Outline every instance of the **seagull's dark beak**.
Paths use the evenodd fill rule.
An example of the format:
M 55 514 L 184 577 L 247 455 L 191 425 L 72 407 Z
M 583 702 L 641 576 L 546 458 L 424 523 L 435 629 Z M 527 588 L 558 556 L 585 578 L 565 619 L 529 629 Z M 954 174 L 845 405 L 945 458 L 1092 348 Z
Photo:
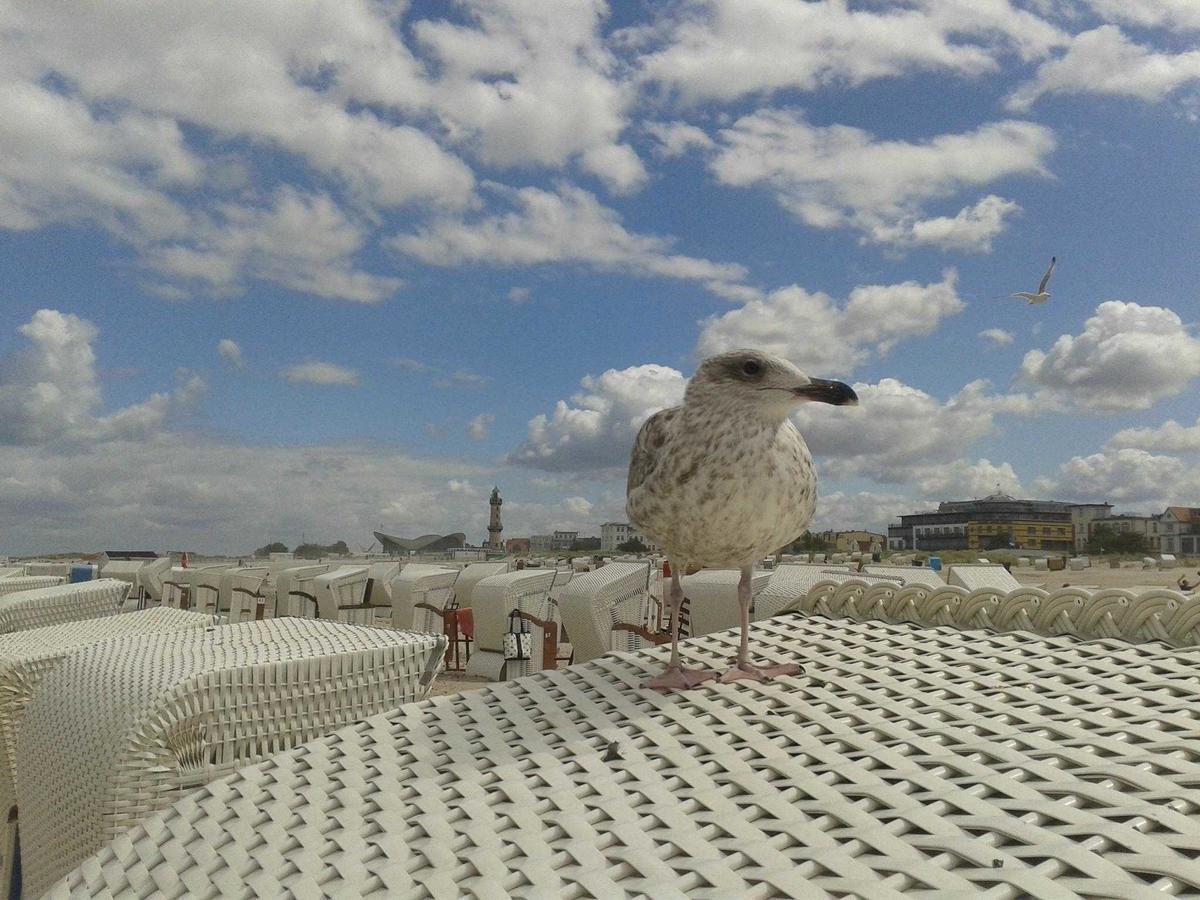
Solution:
M 826 403 L 834 405 L 846 405 L 855 406 L 859 403 L 855 391 L 847 384 L 837 381 L 813 378 L 809 384 L 795 391 L 797 397 L 806 400 Z

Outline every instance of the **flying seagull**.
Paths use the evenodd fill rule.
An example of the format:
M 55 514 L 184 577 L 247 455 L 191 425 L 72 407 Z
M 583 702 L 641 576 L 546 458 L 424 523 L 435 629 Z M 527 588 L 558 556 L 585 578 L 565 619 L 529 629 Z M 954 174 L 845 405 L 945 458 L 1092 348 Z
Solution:
M 704 359 L 687 387 L 683 404 L 655 413 L 639 430 L 632 453 L 627 486 L 627 514 L 639 531 L 664 548 L 672 570 L 668 599 L 672 612 L 672 654 L 665 671 L 648 682 L 647 687 L 668 690 L 686 689 L 718 676 L 718 672 L 684 669 L 679 656 L 678 638 L 683 592 L 679 576 L 696 567 L 737 568 L 741 574 L 738 590 L 741 619 L 741 642 L 733 667 L 719 677 L 723 681 L 768 679 L 801 671 L 797 664 L 763 667 L 754 666 L 747 655 L 752 564 L 798 537 L 810 522 L 816 506 L 816 479 L 808 447 L 788 416 L 801 402 L 816 401 L 837 405 L 857 405 L 857 394 L 844 383 L 811 378 L 783 358 L 755 350 L 738 350 Z
M 1047 285 L 1054 270 L 1056 262 L 1056 257 L 1052 257 L 1048 268 L 1042 278 L 1040 282 L 1036 293 L 1024 292 L 1016 292 L 1010 296 L 1026 300 L 1031 305 L 1038 305 L 1044 303 L 1049 299 L 1050 295 L 1046 290 Z

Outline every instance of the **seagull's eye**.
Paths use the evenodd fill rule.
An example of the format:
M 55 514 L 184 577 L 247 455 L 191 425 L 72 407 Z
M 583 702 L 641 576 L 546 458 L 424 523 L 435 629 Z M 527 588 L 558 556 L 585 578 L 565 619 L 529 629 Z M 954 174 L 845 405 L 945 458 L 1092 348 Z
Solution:
M 755 376 L 761 373 L 762 369 L 761 363 L 756 360 L 747 360 L 742 367 L 742 372 L 748 376 Z

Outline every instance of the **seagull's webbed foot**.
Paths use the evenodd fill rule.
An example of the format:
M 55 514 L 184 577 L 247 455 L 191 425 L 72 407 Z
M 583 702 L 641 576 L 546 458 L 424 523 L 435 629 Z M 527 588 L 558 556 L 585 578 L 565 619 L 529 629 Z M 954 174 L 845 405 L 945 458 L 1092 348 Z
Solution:
M 665 692 L 687 690 L 717 678 L 720 674 L 711 670 L 691 670 L 680 667 L 668 668 L 645 683 L 644 687 Z
M 739 680 L 749 680 L 759 682 L 770 681 L 776 678 L 781 677 L 802 674 L 804 670 L 802 666 L 792 663 L 769 666 L 756 666 L 746 661 L 735 661 L 734 665 L 718 678 L 721 683 L 729 683 Z

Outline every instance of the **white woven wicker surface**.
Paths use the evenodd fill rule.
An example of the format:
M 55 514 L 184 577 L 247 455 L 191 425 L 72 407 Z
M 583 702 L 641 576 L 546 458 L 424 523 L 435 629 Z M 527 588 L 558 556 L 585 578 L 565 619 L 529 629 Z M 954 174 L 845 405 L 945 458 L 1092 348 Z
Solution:
M 0 597 L 13 593 L 61 585 L 67 580 L 57 576 L 15 576 L 0 580 Z
M 555 571 L 550 569 L 527 569 L 491 576 L 482 580 L 474 588 L 472 598 L 475 643 L 465 671 L 468 675 L 496 680 L 504 680 L 540 670 L 543 664 L 543 628 L 528 622 L 532 637 L 532 654 L 529 660 L 505 660 L 503 653 L 503 635 L 510 629 L 510 613 L 515 609 L 532 615 L 540 620 L 553 623 L 552 628 L 559 628 L 555 605 L 550 602 L 549 594 L 555 579 Z
M 292 593 L 298 591 L 310 593 L 311 583 L 317 576 L 331 570 L 332 564 L 293 565 L 279 572 L 275 577 L 275 585 L 273 614 L 279 616 L 307 616 L 311 610 L 311 604 L 307 599 Z
M 313 580 L 311 593 L 317 598 L 316 617 L 328 620 L 368 626 L 375 625 L 375 613 L 373 609 L 363 607 L 368 578 L 368 568 L 364 566 L 343 566 L 320 575 Z
M 626 649 L 625 632 L 613 632 L 613 626 L 621 622 L 646 627 L 649 597 L 647 588 L 651 572 L 650 562 L 614 562 L 588 573 L 580 574 L 565 585 L 558 601 L 562 624 L 574 650 L 574 662 L 585 662 L 614 649 Z
M 234 568 L 232 564 L 222 563 L 208 565 L 187 567 L 179 566 L 172 567 L 165 577 L 162 604 L 172 608 L 186 608 L 195 611 L 213 614 L 217 612 L 221 578 L 226 571 Z
M 85 857 L 142 818 L 214 778 L 374 714 L 425 696 L 445 648 L 445 638 L 298 618 L 279 618 L 188 632 L 174 632 L 123 638 L 88 647 L 67 656 L 48 674 L 27 708 L 16 756 L 16 782 L 21 821 L 22 865 L 26 894 L 36 896 Z
M 146 896 L 605 897 L 933 897 L 978 898 L 1153 897 L 1200 892 L 1200 650 L 844 620 L 790 614 L 753 625 L 755 655 L 804 664 L 807 674 L 765 684 L 735 683 L 666 696 L 638 686 L 661 666 L 668 648 L 617 656 L 392 711 L 210 785 L 129 832 L 71 874 L 52 894 Z M 684 643 L 688 662 L 717 667 L 736 648 L 737 632 L 729 631 Z
M 1007 592 L 1021 588 L 1023 584 L 1001 565 L 954 565 L 949 568 L 946 583 L 966 588 L 968 591 L 986 588 Z
M 923 584 L 935 587 L 947 583 L 941 573 L 928 568 L 921 567 L 878 564 L 867 564 L 863 566 L 863 574 L 899 577 L 904 584 Z
M 391 589 L 393 611 L 392 624 L 393 628 L 439 634 L 443 633 L 443 622 L 440 616 L 430 610 L 417 608 L 421 604 L 426 604 L 438 610 L 443 610 L 453 595 L 454 585 L 460 570 L 428 565 L 416 564 L 407 566 L 392 580 Z
M 204 627 L 216 624 L 213 617 L 197 613 L 163 608 L 64 623 L 0 635 L 0 815 L 4 816 L 3 838 L 0 842 L 0 885 L 10 884 L 17 823 L 14 779 L 17 738 L 20 732 L 26 707 L 45 674 L 66 654 L 87 646 L 125 635 Z
M 754 620 L 769 618 L 787 608 L 809 592 L 816 584 L 826 581 L 837 583 L 850 580 L 864 580 L 870 583 L 891 583 L 899 586 L 900 582 L 884 575 L 872 575 L 864 576 L 820 565 L 802 565 L 784 564 L 773 569 L 768 585 L 755 596 L 752 614 Z
M 486 562 L 482 563 L 472 563 L 461 570 L 454 584 L 454 598 L 459 606 L 464 608 L 472 606 L 472 594 L 475 586 L 485 578 L 510 571 L 510 564 L 506 562 Z
M 1007 593 L 988 589 L 970 591 L 950 584 L 934 589 L 914 584 L 897 589 L 888 585 L 870 585 L 858 579 L 841 583 L 822 581 L 793 605 L 793 609 L 810 613 L 852 618 L 860 621 L 875 620 L 1003 631 L 1025 631 L 1047 636 L 1068 635 L 1086 639 L 1113 638 L 1128 641 L 1161 641 L 1180 648 L 1200 645 L 1200 597 L 1156 587 L 1140 594 L 1120 589 L 1091 591 L 1075 587 L 1060 588 L 1051 592 L 1028 586 Z
M 737 570 L 706 569 L 681 578 L 685 601 L 683 633 L 690 636 L 698 636 L 739 626 L 740 614 L 737 591 L 740 574 Z M 753 571 L 750 591 L 756 597 L 768 585 L 773 571 Z
M 223 570 L 217 580 L 218 592 L 216 612 L 230 622 L 254 619 L 257 609 L 257 599 L 246 592 L 261 593 L 271 573 L 270 568 L 265 565 L 233 567 Z
M 22 564 L 21 566 L 0 566 L 0 579 L 3 579 L 13 577 L 22 577 L 25 573 L 25 568 Z
M 75 584 L 64 584 L 21 591 L 0 597 L 0 634 L 21 631 L 63 623 L 114 615 L 119 612 L 130 590 L 129 583 L 112 579 L 101 579 Z

